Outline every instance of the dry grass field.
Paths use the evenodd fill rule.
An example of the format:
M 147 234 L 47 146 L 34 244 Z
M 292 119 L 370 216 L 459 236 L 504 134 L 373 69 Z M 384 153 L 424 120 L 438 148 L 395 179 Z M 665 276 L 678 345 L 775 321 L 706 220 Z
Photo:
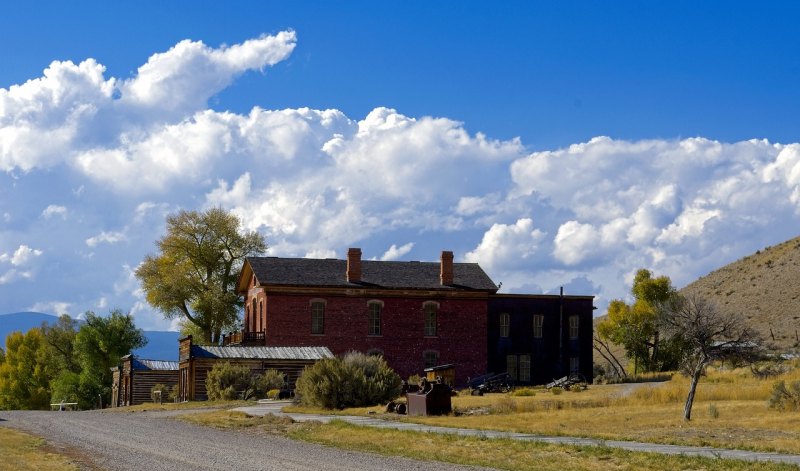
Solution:
M 438 417 L 407 417 L 384 413 L 382 407 L 347 409 L 333 413 L 348 415 L 368 415 L 441 426 L 510 431 L 547 435 L 583 437 L 780 452 L 800 454 L 800 411 L 779 411 L 768 407 L 768 401 L 775 382 L 782 379 L 788 382 L 800 380 L 800 370 L 796 365 L 788 373 L 768 379 L 756 379 L 748 368 L 720 371 L 711 368 L 699 384 L 691 421 L 683 421 L 683 408 L 688 388 L 688 379 L 677 374 L 667 382 L 603 385 L 590 385 L 588 389 L 576 392 L 556 390 L 558 394 L 541 388 L 533 389 L 534 396 L 514 396 L 510 394 L 493 394 L 482 396 L 461 395 L 453 398 L 454 414 Z M 312 412 L 308 409 L 293 407 L 286 410 Z
M 0 470 L 64 471 L 77 470 L 81 469 L 66 456 L 61 453 L 57 453 L 50 451 L 43 440 L 25 433 L 0 426 Z
M 551 435 L 562 435 L 688 445 L 692 445 L 793 453 L 800 453 L 800 411 L 779 411 L 768 407 L 768 401 L 775 381 L 782 379 L 788 382 L 800 380 L 800 370 L 796 369 L 777 377 L 764 380 L 754 378 L 749 369 L 744 368 L 731 371 L 711 371 L 701 380 L 693 408 L 693 419 L 689 422 L 683 421 L 682 412 L 688 388 L 688 380 L 677 374 L 668 382 L 609 385 L 591 385 L 588 390 L 577 392 L 565 391 L 557 395 L 541 388 L 535 396 L 514 397 L 510 395 L 464 396 L 454 397 L 455 413 L 449 416 L 402 419 L 434 425 L 510 431 Z

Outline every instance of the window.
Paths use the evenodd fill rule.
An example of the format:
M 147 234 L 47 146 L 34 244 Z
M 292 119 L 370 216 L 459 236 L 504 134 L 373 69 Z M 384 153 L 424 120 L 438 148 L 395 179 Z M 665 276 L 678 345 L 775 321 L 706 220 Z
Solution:
M 539 314 L 533 316 L 533 338 L 543 338 L 543 326 L 544 316 Z
M 423 353 L 424 368 L 428 368 L 433 367 L 438 365 L 439 361 L 439 352 L 430 350 Z
M 509 337 L 510 327 L 510 315 L 506 313 L 502 313 L 500 316 L 500 337 L 505 337 L 503 338 Z
M 257 309 L 257 301 L 255 297 L 252 300 L 251 304 L 250 323 L 248 329 L 251 333 L 255 331 L 255 320 Z
M 569 316 L 569 331 L 570 339 L 577 339 L 579 336 L 579 318 L 577 315 Z
M 580 368 L 579 357 L 570 357 L 570 373 L 578 373 L 580 372 Z
M 434 302 L 426 302 L 423 307 L 424 313 L 424 335 L 427 336 L 432 337 L 437 335 L 437 326 L 438 308 L 438 304 Z
M 523 382 L 529 382 L 531 379 L 531 359 L 530 355 L 520 355 L 519 360 L 519 380 Z
M 379 301 L 370 301 L 368 304 L 369 313 L 368 322 L 368 335 L 377 336 L 381 335 L 381 315 L 383 303 Z
M 324 317 L 325 303 L 322 301 L 311 301 L 311 334 L 324 334 Z
M 517 355 L 507 355 L 507 365 L 506 370 L 509 375 L 513 380 L 517 380 L 518 376 L 517 375 Z

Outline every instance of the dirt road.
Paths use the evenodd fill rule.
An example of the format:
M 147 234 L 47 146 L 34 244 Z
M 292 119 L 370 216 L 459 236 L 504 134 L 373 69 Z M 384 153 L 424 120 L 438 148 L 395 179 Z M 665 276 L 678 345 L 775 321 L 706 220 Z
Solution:
M 77 450 L 85 457 L 90 457 L 92 463 L 84 463 L 87 468 L 128 471 L 189 470 L 218 470 L 222 469 L 249 470 L 345 470 L 474 470 L 479 468 L 462 467 L 435 462 L 426 462 L 341 450 L 295 441 L 279 436 L 266 437 L 234 431 L 225 431 L 191 424 L 171 418 L 174 412 L 112 413 L 98 411 L 76 412 L 13 411 L 0 413 L 0 425 L 23 430 L 45 438 L 55 445 Z

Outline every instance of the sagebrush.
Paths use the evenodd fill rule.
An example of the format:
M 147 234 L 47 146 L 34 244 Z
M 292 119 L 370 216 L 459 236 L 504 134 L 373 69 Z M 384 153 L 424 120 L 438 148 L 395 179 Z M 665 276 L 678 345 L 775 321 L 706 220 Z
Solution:
M 387 402 L 397 397 L 401 390 L 401 380 L 381 356 L 370 356 L 357 352 L 350 352 L 343 357 L 324 359 L 305 369 L 296 382 L 296 393 L 302 403 L 306 405 L 331 409 L 342 409 L 348 407 L 363 407 Z
M 234 365 L 228 362 L 216 364 L 209 373 L 205 383 L 209 400 L 227 400 L 261 398 L 266 397 L 268 391 L 275 389 L 282 389 L 285 384 L 284 374 L 274 369 L 267 370 L 262 374 L 254 374 L 250 368 L 244 365 Z

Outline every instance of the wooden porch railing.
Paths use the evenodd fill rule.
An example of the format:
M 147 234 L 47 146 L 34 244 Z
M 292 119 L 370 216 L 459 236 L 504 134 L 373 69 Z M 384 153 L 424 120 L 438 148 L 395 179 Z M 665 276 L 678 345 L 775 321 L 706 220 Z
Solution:
M 236 331 L 238 332 L 233 332 L 223 337 L 223 346 L 232 345 L 253 345 L 251 344 L 263 345 L 265 341 L 265 332 L 248 332 Z

